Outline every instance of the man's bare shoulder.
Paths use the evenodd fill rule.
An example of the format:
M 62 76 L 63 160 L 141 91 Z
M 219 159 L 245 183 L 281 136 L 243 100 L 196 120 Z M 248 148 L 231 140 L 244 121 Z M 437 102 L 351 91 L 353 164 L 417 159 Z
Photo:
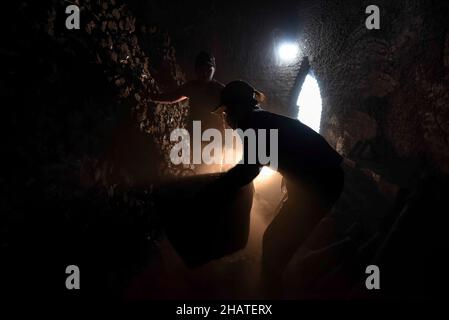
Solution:
M 213 86 L 221 91 L 225 86 L 224 84 L 214 79 L 211 81 Z

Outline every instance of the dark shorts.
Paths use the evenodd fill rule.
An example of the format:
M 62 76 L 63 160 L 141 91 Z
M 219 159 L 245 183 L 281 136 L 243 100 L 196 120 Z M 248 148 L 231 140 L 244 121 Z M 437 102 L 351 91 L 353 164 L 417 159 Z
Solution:
M 344 171 L 342 167 L 338 166 L 339 167 L 317 170 L 311 170 L 306 174 L 295 177 L 287 177 L 286 182 L 287 190 L 294 190 L 296 184 L 308 185 L 318 194 L 324 206 L 330 209 L 339 198 L 343 190 L 344 184 Z

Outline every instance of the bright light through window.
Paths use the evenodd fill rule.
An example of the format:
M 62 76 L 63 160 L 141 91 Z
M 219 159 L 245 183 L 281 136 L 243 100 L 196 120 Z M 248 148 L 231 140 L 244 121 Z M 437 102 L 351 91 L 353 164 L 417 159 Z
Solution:
M 317 132 L 321 131 L 320 130 L 320 125 L 322 106 L 322 101 L 318 84 L 315 78 L 310 75 L 307 75 L 303 84 L 299 95 L 297 101 L 297 106 L 299 107 L 298 118 L 301 122 L 308 126 Z
M 279 57 L 283 62 L 290 62 L 294 60 L 297 56 L 299 51 L 299 46 L 295 43 L 282 43 L 279 47 L 278 51 Z

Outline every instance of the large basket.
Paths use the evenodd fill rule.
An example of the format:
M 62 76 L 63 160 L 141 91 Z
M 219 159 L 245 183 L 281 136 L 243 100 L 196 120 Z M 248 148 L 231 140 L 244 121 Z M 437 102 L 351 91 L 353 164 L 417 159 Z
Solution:
M 162 214 L 167 237 L 177 252 L 189 267 L 195 267 L 235 252 L 241 249 L 246 245 L 249 233 L 250 215 L 254 190 L 252 183 L 239 189 L 233 190 L 227 190 L 225 194 L 213 194 L 209 192 L 207 198 L 202 196 L 201 190 L 205 190 L 210 182 L 218 177 L 214 175 L 204 175 L 180 179 L 165 186 L 159 202 L 159 210 Z

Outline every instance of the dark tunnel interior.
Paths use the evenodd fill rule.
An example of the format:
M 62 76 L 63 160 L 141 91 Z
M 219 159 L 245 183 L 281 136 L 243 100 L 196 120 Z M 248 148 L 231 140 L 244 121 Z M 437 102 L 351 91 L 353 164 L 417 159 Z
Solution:
M 69 3 L 61 0 L 29 1 L 6 1 L 1 13 L 0 80 L 2 165 L 0 206 L 1 290 L 11 299 L 50 297 L 79 300 L 100 299 L 122 301 L 180 299 L 319 299 L 372 300 L 395 299 L 440 299 L 447 296 L 447 241 L 449 178 L 449 3 L 431 0 L 374 1 L 380 9 L 380 28 L 368 29 L 366 8 L 373 3 L 364 0 L 226 1 L 75 0 Z M 262 281 L 269 240 L 277 220 L 299 192 L 284 175 L 282 158 L 279 173 L 264 166 L 255 180 L 237 188 L 224 188 L 217 185 L 236 163 L 202 165 L 173 163 L 171 133 L 179 127 L 189 133 L 195 104 L 204 101 L 191 89 L 179 99 L 154 98 L 199 83 L 197 55 L 201 50 L 213 54 L 214 83 L 206 95 L 217 89 L 220 98 L 232 80 L 243 79 L 264 95 L 259 104 L 266 112 L 296 119 L 313 128 L 342 160 L 345 181 L 340 195 L 326 215 L 320 216 L 304 241 L 293 250 L 273 289 Z M 75 264 L 81 275 L 81 290 L 68 290 L 66 267 Z M 373 265 L 380 269 L 380 289 L 367 290 L 367 267 Z M 67 5 L 79 7 L 80 28 L 67 28 Z M 300 222 L 296 231 L 301 237 L 307 223 Z M 299 211 L 303 202 L 298 198 L 291 212 Z M 300 158 L 287 161 L 301 167 L 304 162 Z M 311 85 L 319 94 L 306 91 Z M 327 171 L 319 172 L 322 182 Z M 294 220 L 287 227 L 296 228 Z

